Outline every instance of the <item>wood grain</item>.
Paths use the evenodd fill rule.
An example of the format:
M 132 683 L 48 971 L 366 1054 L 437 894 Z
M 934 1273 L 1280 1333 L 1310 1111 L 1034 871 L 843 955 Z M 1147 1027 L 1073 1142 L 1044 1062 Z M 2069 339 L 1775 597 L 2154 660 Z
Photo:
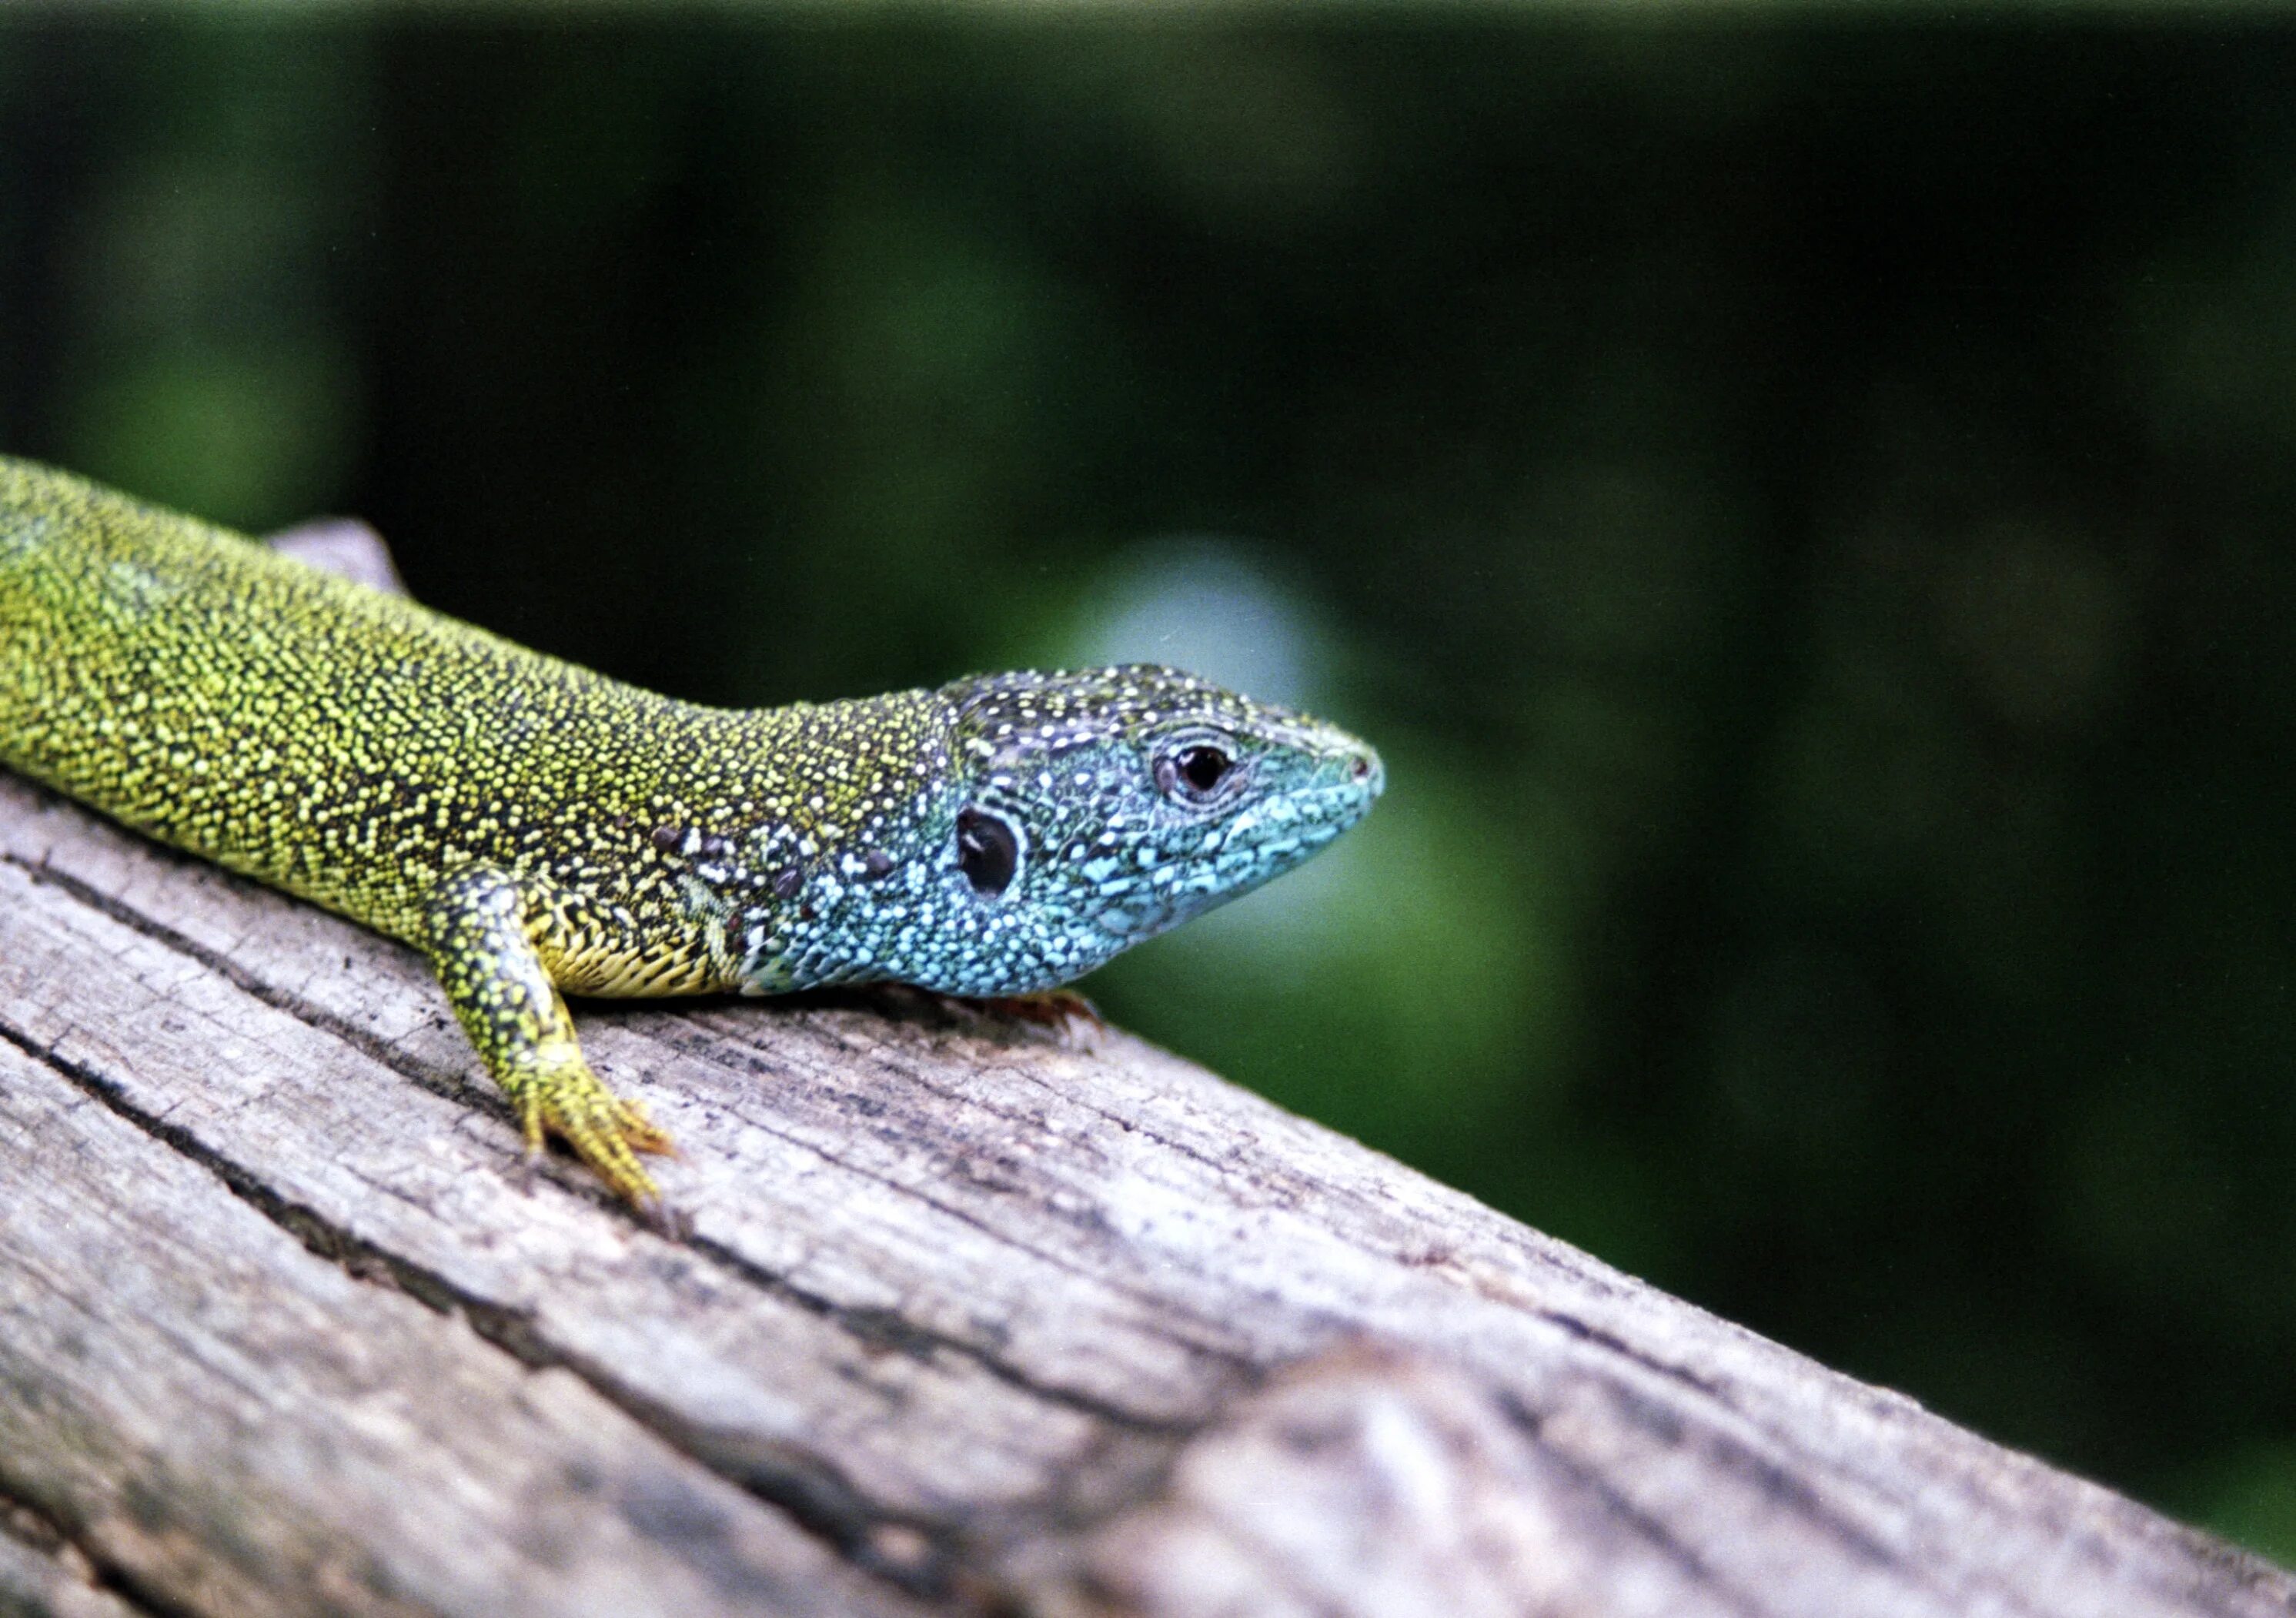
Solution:
M 649 1228 L 556 1159 L 525 1176 L 513 1130 L 411 952 L 120 832 L 37 788 L 0 776 L 0 1499 L 36 1532 L 0 1532 L 0 1614 L 822 1614 L 1798 1615 L 2288 1614 L 2296 1587 L 2282 1572 L 1714 1318 L 1119 1031 L 1079 1039 L 914 996 L 578 1010 L 593 1060 L 672 1130 L 685 1152 L 662 1175 L 683 1226 Z

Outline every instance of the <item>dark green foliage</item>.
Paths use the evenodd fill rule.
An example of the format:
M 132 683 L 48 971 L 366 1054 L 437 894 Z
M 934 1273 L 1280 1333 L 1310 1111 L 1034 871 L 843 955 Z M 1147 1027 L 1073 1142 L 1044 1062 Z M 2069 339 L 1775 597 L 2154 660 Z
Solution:
M 1381 743 L 1394 784 L 1378 815 L 1317 865 L 1091 981 L 1113 1014 L 1738 1319 L 2286 1555 L 2296 1554 L 2296 35 L 2216 24 L 1510 26 L 1413 13 L 1320 26 L 771 22 L 0 29 L 0 441 L 243 526 L 349 508 L 390 534 L 418 596 L 617 675 L 704 701 L 755 703 L 934 684 L 968 669 L 1147 656 L 1327 711 Z

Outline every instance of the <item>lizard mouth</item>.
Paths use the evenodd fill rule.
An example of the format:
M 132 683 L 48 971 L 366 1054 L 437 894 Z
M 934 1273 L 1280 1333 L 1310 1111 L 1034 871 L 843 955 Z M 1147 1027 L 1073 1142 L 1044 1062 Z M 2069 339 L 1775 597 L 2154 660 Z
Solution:
M 1377 795 L 1376 788 L 1344 784 L 1299 795 L 1290 817 L 1267 821 L 1229 837 L 1217 852 L 1202 855 L 1177 868 L 1170 880 L 1148 891 L 1134 891 L 1114 897 L 1092 916 L 1093 924 L 1121 949 L 1160 933 L 1255 889 L 1297 866 L 1364 817 Z M 1366 779 L 1377 782 L 1375 760 Z

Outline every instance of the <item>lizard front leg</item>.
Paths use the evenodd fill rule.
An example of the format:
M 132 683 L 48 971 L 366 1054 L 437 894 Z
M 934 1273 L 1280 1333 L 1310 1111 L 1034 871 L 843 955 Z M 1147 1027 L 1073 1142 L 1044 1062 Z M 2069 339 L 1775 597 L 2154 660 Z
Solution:
M 488 866 L 466 867 L 442 881 L 425 907 L 426 950 L 459 1022 L 518 1114 L 529 1153 L 539 1152 L 546 1131 L 562 1137 L 618 1193 L 637 1206 L 659 1201 L 659 1191 L 635 1154 L 673 1150 L 668 1137 L 648 1121 L 640 1106 L 617 1096 L 586 1065 L 551 965 L 558 951 L 550 909 L 539 885 Z

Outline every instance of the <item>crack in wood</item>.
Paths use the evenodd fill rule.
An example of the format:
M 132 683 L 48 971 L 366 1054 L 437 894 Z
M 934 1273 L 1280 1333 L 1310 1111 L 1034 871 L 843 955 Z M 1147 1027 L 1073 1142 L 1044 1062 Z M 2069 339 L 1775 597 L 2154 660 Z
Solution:
M 1529 1311 L 1578 1341 L 1586 1343 L 1710 1400 L 1719 1408 L 1743 1417 L 1718 1384 L 1683 1367 L 1649 1354 L 1612 1334 L 1598 1328 L 1570 1312 L 1544 1306 Z
M 4 1460 L 0 1460 L 0 1540 L 12 1540 L 53 1565 L 59 1577 L 70 1580 L 102 1597 L 122 1612 L 156 1618 L 200 1618 L 199 1614 L 141 1586 L 130 1573 L 111 1561 L 61 1518 L 42 1507 L 10 1484 Z M 12 1611 L 4 1584 L 0 1584 L 0 1614 Z M 31 1618 L 40 1618 L 45 1608 L 34 1606 Z
M 1079 1391 L 1049 1384 L 979 1344 L 910 1320 L 893 1310 L 842 1304 L 798 1285 L 725 1245 L 699 1236 L 688 1236 L 682 1244 L 807 1311 L 833 1322 L 865 1345 L 924 1361 L 943 1351 L 971 1363 L 1001 1383 L 1037 1400 L 1129 1433 L 1157 1439 L 1184 1439 L 1200 1427 L 1201 1420 L 1171 1421 L 1147 1416 Z
M 1650 1434 L 1669 1450 L 1693 1444 L 1715 1460 L 1718 1471 L 1748 1480 L 1766 1502 L 1798 1515 L 1871 1565 L 1898 1567 L 1906 1559 L 1843 1513 L 1826 1506 L 1816 1491 L 1781 1465 L 1711 1423 L 1700 1425 L 1694 1433 L 1683 1416 L 1620 1381 L 1604 1380 L 1596 1384 L 1624 1422 Z
M 392 1045 L 325 1008 L 308 1002 L 248 972 L 234 961 L 70 874 L 6 851 L 0 851 L 0 863 L 22 870 L 34 883 L 57 889 L 121 925 L 220 976 L 250 997 L 338 1039 L 426 1091 L 495 1117 L 514 1129 L 517 1122 L 499 1092 L 470 1082 L 459 1073 L 412 1061 Z M 590 1183 L 570 1174 L 565 1184 L 591 1196 L 603 1208 L 624 1206 Z M 156 844 L 152 852 L 161 857 L 193 863 Z M 226 881 L 245 881 L 226 873 Z
M 1545 1435 L 1546 1417 L 1510 1391 L 1502 1389 L 1496 1392 L 1495 1405 L 1505 1420 L 1521 1430 L 1546 1460 L 1566 1476 L 1608 1515 L 1682 1571 L 1695 1585 L 1721 1597 L 1740 1618 L 1766 1618 L 1772 1609 L 1755 1597 L 1729 1584 L 1695 1548 L 1683 1541 L 1665 1523 L 1640 1507 L 1610 1478 Z

